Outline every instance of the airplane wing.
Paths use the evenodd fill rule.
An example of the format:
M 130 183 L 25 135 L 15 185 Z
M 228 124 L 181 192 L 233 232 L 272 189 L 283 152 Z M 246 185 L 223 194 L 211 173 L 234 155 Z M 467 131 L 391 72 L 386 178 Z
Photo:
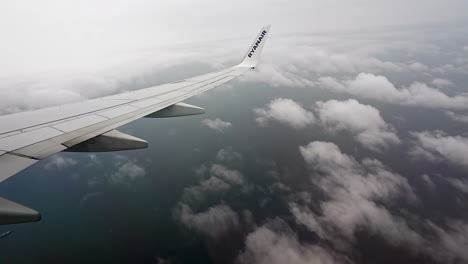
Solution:
M 183 100 L 221 85 L 243 74 L 256 66 L 259 60 L 264 45 L 269 32 L 270 26 L 265 26 L 260 32 L 248 50 L 242 62 L 236 66 L 206 74 L 157 86 L 71 104 L 32 111 L 0 116 L 0 182 L 5 180 L 41 160 L 61 151 L 96 152 L 103 151 L 112 151 L 144 148 L 148 146 L 146 141 L 120 132 L 114 129 L 142 117 L 154 118 L 190 115 L 204 113 L 204 109 L 183 103 Z M 4 224 L 35 221 L 40 220 L 40 214 L 36 211 L 0 197 L 0 224 Z

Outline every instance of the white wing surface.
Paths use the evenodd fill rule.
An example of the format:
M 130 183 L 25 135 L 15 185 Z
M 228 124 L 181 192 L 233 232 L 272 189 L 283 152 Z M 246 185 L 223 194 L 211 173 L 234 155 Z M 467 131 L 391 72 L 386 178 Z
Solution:
M 268 25 L 262 29 L 240 64 L 226 69 L 162 85 L 66 105 L 32 111 L 0 116 L 0 183 L 37 162 L 61 151 L 110 151 L 142 148 L 147 147 L 146 141 L 120 132 L 115 129 L 134 120 L 144 117 L 169 117 L 204 113 L 202 108 L 182 103 L 183 100 L 216 87 L 233 79 L 245 73 L 257 65 L 270 28 Z M 0 197 L 0 224 L 35 221 L 40 219 L 40 214 L 32 210 Z

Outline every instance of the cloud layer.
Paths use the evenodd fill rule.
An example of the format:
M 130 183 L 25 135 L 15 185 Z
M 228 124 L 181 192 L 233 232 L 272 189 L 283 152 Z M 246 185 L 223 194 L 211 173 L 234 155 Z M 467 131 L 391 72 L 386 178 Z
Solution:
M 468 96 L 463 95 L 449 96 L 438 90 L 430 87 L 423 83 L 417 82 L 413 83 L 409 87 L 397 88 L 384 76 L 367 73 L 360 73 L 355 79 L 340 81 L 332 77 L 320 77 L 318 81 L 321 88 L 343 93 L 347 93 L 364 98 L 376 100 L 389 103 L 430 108 L 453 109 L 468 109 Z

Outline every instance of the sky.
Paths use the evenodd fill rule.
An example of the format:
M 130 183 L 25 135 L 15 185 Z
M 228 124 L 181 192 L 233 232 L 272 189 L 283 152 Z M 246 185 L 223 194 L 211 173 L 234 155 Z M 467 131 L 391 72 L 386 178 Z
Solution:
M 150 145 L 149 149 L 111 153 L 61 153 L 42 161 L 0 185 L 0 195 L 40 211 L 44 219 L 37 223 L 2 226 L 0 232 L 14 231 L 0 240 L 3 250 L 0 261 L 12 263 L 202 263 L 468 263 L 468 180 L 466 176 L 468 169 L 468 89 L 468 2 L 452 0 L 377 1 L 363 0 L 339 1 L 240 1 L 220 3 L 213 1 L 9 1 L 0 4 L 0 114 L 7 114 L 83 100 L 147 87 L 225 68 L 237 64 L 262 25 L 273 25 L 260 63 L 255 70 L 212 91 L 191 98 L 185 102 L 205 108 L 208 112 L 203 115 L 158 120 L 140 119 L 118 130 L 145 139 Z

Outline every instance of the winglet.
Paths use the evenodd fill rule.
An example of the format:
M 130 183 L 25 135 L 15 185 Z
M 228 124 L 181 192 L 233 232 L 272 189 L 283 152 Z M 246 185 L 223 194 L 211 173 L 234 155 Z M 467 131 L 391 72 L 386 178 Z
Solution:
M 253 43 L 250 47 L 245 56 L 243 60 L 237 67 L 255 67 L 259 61 L 265 42 L 270 30 L 270 25 L 263 27 L 262 29 Z

